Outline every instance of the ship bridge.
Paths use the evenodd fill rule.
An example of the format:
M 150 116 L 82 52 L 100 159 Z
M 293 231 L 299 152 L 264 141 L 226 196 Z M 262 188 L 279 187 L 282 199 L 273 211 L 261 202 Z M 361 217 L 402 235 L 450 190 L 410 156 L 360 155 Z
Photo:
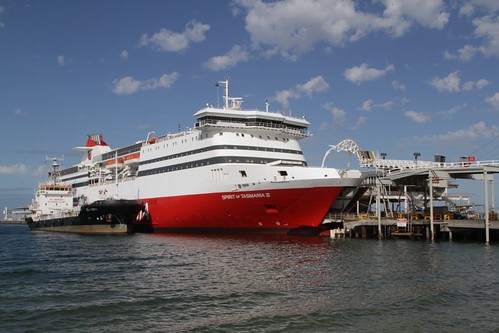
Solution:
M 225 89 L 224 98 L 224 105 L 221 107 L 214 107 L 208 104 L 193 116 L 197 119 L 196 128 L 212 128 L 264 130 L 276 131 L 299 138 L 305 137 L 309 136 L 308 127 L 311 124 L 304 118 L 300 118 L 284 115 L 278 112 L 269 112 L 269 101 L 265 102 L 265 111 L 255 110 L 243 110 L 241 107 L 243 101 L 241 97 L 229 97 L 229 81 L 227 80 L 217 82 L 217 86 L 223 85 Z

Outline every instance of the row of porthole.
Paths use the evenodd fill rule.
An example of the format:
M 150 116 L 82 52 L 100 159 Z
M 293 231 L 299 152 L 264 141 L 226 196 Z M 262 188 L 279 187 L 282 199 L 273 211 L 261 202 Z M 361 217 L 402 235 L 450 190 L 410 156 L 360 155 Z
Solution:
M 236 136 L 240 136 L 245 137 L 245 134 L 243 133 L 239 134 L 241 133 L 236 133 Z M 282 137 L 284 138 L 281 139 L 285 142 L 289 141 L 289 138 Z M 268 138 L 266 139 L 271 140 L 271 137 L 269 136 L 266 137 Z M 263 139 L 262 135 L 259 135 L 259 138 L 262 139 Z M 279 139 L 278 137 L 274 137 L 276 138 L 274 139 L 278 141 Z M 254 135 L 252 134 L 249 135 L 253 138 L 254 138 Z M 219 135 L 223 135 L 222 131 L 220 134 L 219 132 Z

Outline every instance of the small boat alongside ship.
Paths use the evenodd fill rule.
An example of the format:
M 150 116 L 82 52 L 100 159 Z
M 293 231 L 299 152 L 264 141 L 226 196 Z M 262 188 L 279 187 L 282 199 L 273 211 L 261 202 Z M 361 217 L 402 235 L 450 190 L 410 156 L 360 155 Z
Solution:
M 143 211 L 145 206 L 140 200 L 108 198 L 89 203 L 82 198 L 75 197 L 75 192 L 71 185 L 61 184 L 58 158 L 53 158 L 52 163 L 52 169 L 50 173 L 48 182 L 39 185 L 35 193 L 35 197 L 29 207 L 25 220 L 31 230 L 67 232 L 91 234 L 115 234 L 128 233 L 139 230 L 146 231 L 147 222 L 142 223 L 144 219 L 137 220 L 137 217 L 144 217 Z

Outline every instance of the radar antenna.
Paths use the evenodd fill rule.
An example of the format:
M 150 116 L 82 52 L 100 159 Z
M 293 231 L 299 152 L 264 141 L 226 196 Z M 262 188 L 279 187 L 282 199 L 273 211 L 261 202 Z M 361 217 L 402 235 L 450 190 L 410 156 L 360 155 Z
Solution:
M 57 185 L 60 181 L 60 171 L 59 167 L 60 167 L 59 161 L 63 162 L 64 158 L 64 157 L 59 158 L 55 157 L 49 158 L 47 155 L 45 163 L 50 160 L 51 162 L 52 160 L 51 166 L 51 170 L 48 174 L 49 182 L 53 185 Z

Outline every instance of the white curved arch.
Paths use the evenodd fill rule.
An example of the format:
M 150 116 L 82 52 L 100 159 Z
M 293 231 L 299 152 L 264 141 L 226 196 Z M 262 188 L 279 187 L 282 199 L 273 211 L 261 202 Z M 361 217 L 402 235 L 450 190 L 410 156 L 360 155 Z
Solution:
M 350 155 L 357 154 L 357 153 L 360 149 L 356 142 L 354 140 L 350 139 L 345 139 L 335 145 L 330 145 L 324 156 L 321 166 L 322 167 L 324 167 L 325 161 L 327 157 L 332 150 L 334 150 L 338 152 L 342 151 L 346 151 L 350 153 Z

